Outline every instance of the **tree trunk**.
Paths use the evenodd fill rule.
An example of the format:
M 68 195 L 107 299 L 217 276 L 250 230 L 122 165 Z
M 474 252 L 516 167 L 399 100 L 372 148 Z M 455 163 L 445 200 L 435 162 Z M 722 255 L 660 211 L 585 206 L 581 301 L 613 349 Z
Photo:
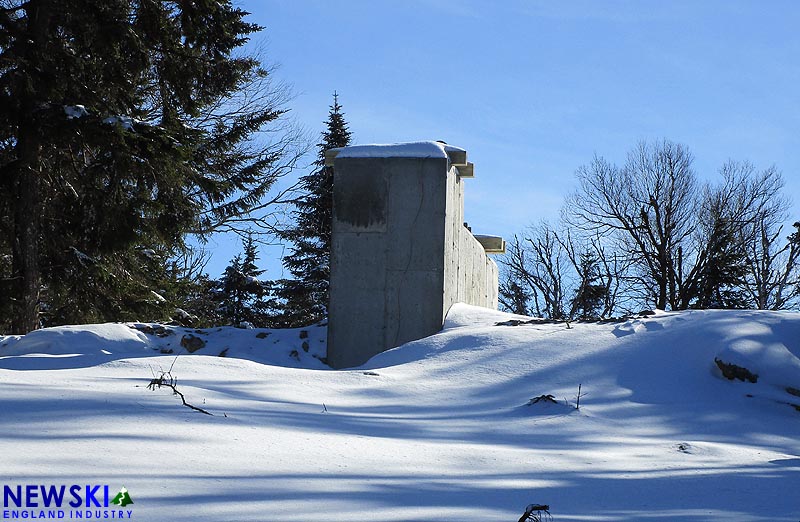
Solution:
M 14 239 L 12 243 L 12 263 L 14 274 L 14 313 L 12 319 L 12 331 L 16 334 L 24 334 L 39 327 L 39 298 L 41 283 L 38 242 L 39 236 L 39 192 L 40 188 L 38 143 L 26 144 L 26 148 L 33 148 L 20 166 L 15 184 L 16 194 L 16 209 L 14 217 Z M 23 149 L 22 142 L 19 149 Z
M 667 296 L 668 296 L 666 276 L 662 275 L 657 279 L 658 289 L 658 293 L 656 303 L 656 309 L 661 310 L 667 310 Z
M 35 69 L 23 69 L 18 79 L 22 84 L 18 92 L 23 93 L 18 118 L 17 163 L 12 182 L 15 198 L 15 207 L 13 218 L 12 260 L 14 309 L 12 319 L 12 332 L 18 334 L 24 334 L 39 328 L 39 303 L 41 283 L 39 248 L 41 206 L 41 146 L 40 123 L 37 113 L 47 100 L 42 91 L 46 88 L 40 77 L 40 72 Z M 49 10 L 46 0 L 30 1 L 25 9 L 28 22 L 28 40 L 24 45 L 25 63 L 37 67 L 42 65 L 48 36 Z

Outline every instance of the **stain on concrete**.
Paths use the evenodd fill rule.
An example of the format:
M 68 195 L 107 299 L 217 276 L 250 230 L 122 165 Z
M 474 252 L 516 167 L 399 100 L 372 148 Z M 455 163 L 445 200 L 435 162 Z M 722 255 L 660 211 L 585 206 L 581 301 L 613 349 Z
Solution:
M 345 191 L 334 191 L 334 219 L 345 225 L 352 231 L 375 232 L 385 232 L 387 217 L 387 197 L 388 189 L 385 176 L 377 175 L 372 169 L 356 168 L 348 170 L 349 190 Z

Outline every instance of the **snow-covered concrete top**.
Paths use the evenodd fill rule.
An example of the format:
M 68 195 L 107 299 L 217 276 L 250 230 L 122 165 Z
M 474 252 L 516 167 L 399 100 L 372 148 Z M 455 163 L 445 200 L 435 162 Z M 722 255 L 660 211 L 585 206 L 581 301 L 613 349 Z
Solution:
M 451 152 L 467 153 L 464 149 L 448 145 L 444 143 L 435 141 L 420 141 L 414 142 L 390 144 L 370 144 L 350 146 L 339 149 L 336 157 L 343 158 L 395 158 L 400 157 L 423 158 L 448 158 Z
M 371 144 L 357 145 L 341 148 L 333 149 L 326 151 L 326 165 L 333 165 L 334 158 L 441 158 L 448 159 L 454 166 L 467 165 L 465 149 L 437 141 L 419 141 L 415 142 L 388 144 Z

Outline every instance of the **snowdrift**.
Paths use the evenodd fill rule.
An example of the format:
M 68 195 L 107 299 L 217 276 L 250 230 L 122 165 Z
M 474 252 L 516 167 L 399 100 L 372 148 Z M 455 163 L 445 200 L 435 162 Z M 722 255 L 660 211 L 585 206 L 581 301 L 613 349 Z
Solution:
M 112 360 L 160 355 L 181 355 L 192 354 L 240 358 L 271 365 L 301 368 L 324 368 L 326 328 L 317 325 L 304 328 L 279 330 L 220 327 L 205 329 L 195 329 L 156 324 L 134 323 L 109 323 L 103 324 L 53 327 L 32 332 L 24 336 L 0 336 L 0 369 L 50 369 L 95 366 Z

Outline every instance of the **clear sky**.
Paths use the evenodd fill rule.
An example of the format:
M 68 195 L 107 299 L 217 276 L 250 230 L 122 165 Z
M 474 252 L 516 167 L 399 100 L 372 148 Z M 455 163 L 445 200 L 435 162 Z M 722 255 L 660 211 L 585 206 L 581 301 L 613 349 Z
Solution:
M 289 105 L 296 120 L 317 136 L 323 129 L 333 91 L 337 91 L 356 143 L 385 143 L 438 139 L 467 149 L 477 176 L 466 184 L 465 214 L 474 232 L 512 236 L 534 221 L 556 218 L 564 196 L 575 187 L 574 171 L 596 153 L 619 163 L 638 141 L 665 138 L 687 145 L 695 156 L 695 169 L 703 179 L 714 179 L 718 168 L 726 159 L 749 160 L 760 169 L 775 164 L 787 179 L 787 194 L 795 200 L 795 219 L 800 219 L 800 21 L 800 1 L 628 1 L 328 0 L 241 0 L 236 3 L 252 14 L 251 19 L 264 26 L 265 59 L 280 66 L 275 75 L 292 85 L 297 97 Z M 209 271 L 215 275 L 239 249 L 239 244 L 221 241 Z M 266 249 L 261 253 L 270 278 L 280 276 L 279 249 Z

